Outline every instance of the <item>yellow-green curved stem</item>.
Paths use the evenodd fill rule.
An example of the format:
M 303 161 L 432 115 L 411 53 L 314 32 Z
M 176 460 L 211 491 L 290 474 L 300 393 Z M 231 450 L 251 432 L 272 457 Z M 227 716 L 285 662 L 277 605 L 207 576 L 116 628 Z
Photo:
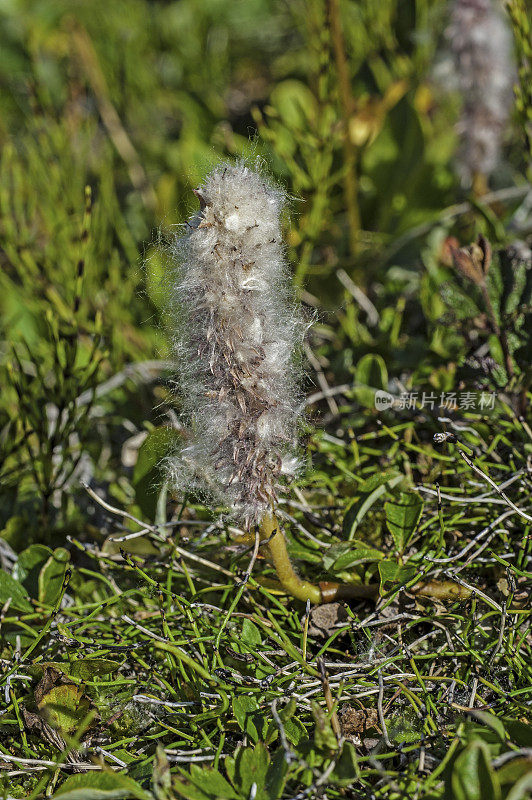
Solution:
M 379 584 L 340 584 L 336 582 L 321 582 L 317 585 L 300 578 L 294 569 L 287 550 L 285 537 L 274 514 L 270 513 L 264 517 L 260 525 L 260 538 L 262 542 L 267 542 L 272 560 L 281 586 L 290 595 L 304 602 L 309 601 L 313 604 L 327 603 L 358 598 L 376 600 L 379 595 Z M 452 581 L 437 581 L 420 582 L 408 590 L 414 594 L 437 600 L 463 600 L 468 598 L 472 592 Z
M 274 515 L 269 513 L 263 519 L 260 526 L 261 540 L 268 540 L 268 546 L 278 578 L 283 588 L 291 595 L 297 599 L 304 601 L 310 600 L 314 605 L 322 602 L 322 593 L 318 586 L 301 579 L 294 570 L 287 551 L 285 537 Z

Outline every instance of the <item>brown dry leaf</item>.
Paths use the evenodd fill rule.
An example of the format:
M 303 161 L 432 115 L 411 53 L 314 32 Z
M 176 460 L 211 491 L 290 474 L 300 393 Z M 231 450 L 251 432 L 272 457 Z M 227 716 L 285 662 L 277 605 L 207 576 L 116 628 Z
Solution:
M 342 731 L 344 735 L 350 735 L 354 733 L 364 733 L 369 729 L 375 728 L 380 731 L 377 709 L 370 707 L 355 708 L 346 704 L 342 706 L 338 714 L 342 727 Z
M 64 674 L 52 667 L 46 667 L 43 672 L 43 674 L 34 692 L 35 702 L 38 707 L 47 693 L 53 688 L 64 681 Z
M 458 248 L 449 242 L 449 247 L 455 267 L 465 277 L 470 280 L 478 286 L 485 285 L 485 278 L 491 266 L 492 250 L 490 243 L 481 233 L 476 242 L 467 247 Z
M 492 248 L 490 243 L 487 238 L 480 233 L 477 239 L 477 246 L 480 250 L 482 255 L 481 258 L 481 264 L 484 275 L 488 273 L 491 265 L 492 255 Z
M 309 635 L 321 638 L 327 638 L 335 632 L 337 624 L 345 622 L 349 616 L 344 606 L 340 603 L 328 603 L 312 608 L 309 619 Z
M 61 751 L 65 749 L 66 744 L 63 738 L 40 716 L 24 708 L 22 708 L 22 716 L 26 730 L 31 732 L 37 735 L 45 741 L 51 744 Z
M 44 741 L 50 744 L 63 754 L 67 747 L 65 740 L 43 719 L 39 715 L 22 708 L 22 716 L 26 730 L 38 736 Z M 79 751 L 69 750 L 66 756 L 67 763 L 74 765 L 83 765 L 83 757 Z M 78 770 L 74 768 L 72 772 L 85 771 L 82 767 Z
M 456 268 L 463 276 L 479 286 L 484 282 L 484 274 L 481 265 L 481 254 L 475 251 L 476 245 L 469 247 L 457 249 L 453 247 L 450 248 L 454 264 Z
M 457 238 L 453 236 L 448 236 L 442 244 L 439 255 L 440 260 L 446 267 L 451 267 L 453 263 L 452 251 L 455 251 L 459 249 L 459 242 Z

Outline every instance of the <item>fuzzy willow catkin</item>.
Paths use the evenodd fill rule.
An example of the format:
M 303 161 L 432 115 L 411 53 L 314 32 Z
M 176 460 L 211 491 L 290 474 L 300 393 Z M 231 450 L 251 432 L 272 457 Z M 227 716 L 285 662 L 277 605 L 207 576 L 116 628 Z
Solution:
M 242 164 L 218 166 L 195 192 L 200 201 L 200 212 L 187 223 L 187 232 L 172 242 L 173 268 L 169 314 L 175 326 L 174 346 L 183 419 L 189 438 L 181 450 L 168 460 L 170 485 L 177 489 L 198 491 L 209 503 L 225 505 L 233 519 L 247 527 L 260 523 L 276 500 L 278 488 L 284 475 L 294 474 L 296 466 L 297 423 L 300 405 L 297 357 L 305 327 L 300 311 L 295 303 L 282 241 L 280 225 L 286 195 L 266 181 L 262 175 Z
M 501 5 L 493 0 L 453 0 L 450 11 L 450 23 L 446 31 L 447 42 L 453 58 L 455 82 L 462 96 L 462 108 L 457 130 L 460 138 L 460 143 L 457 162 L 462 181 L 466 186 L 479 175 L 487 177 L 492 173 L 499 160 L 502 135 L 508 118 L 512 100 L 512 86 L 515 74 L 510 31 L 503 17 Z
M 300 409 L 298 357 L 306 325 L 295 301 L 281 238 L 281 217 L 286 198 L 282 191 L 272 186 L 260 173 L 241 163 L 217 167 L 197 190 L 201 211 L 188 222 L 186 234 L 173 240 L 169 311 L 169 321 L 175 330 L 174 341 L 183 429 L 189 433 L 182 449 L 168 458 L 168 477 L 171 488 L 199 492 L 212 504 L 224 504 L 233 518 L 245 527 L 257 526 L 257 537 L 267 546 L 281 586 L 291 596 L 314 604 L 356 597 L 377 598 L 378 584 L 341 584 L 327 581 L 314 584 L 299 577 L 293 567 L 275 514 L 276 496 L 284 475 L 293 474 L 297 466 L 297 431 Z M 419 584 L 420 591 L 429 591 L 426 584 Z

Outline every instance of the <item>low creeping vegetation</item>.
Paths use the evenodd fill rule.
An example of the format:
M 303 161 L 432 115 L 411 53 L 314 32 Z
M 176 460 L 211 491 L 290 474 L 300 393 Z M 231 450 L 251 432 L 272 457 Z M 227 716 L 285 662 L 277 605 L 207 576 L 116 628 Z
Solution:
M 91 4 L 14 0 L 0 6 L 0 264 L 0 797 L 34 800 L 312 800 L 525 800 L 532 795 L 532 526 L 532 397 L 531 42 L 526 0 L 497 4 L 484 0 L 246 0 L 246 4 L 206 0 L 92 0 Z M 245 163 L 264 165 L 258 197 L 273 202 L 247 244 L 240 241 L 239 290 L 216 321 L 205 311 L 204 300 L 221 289 L 227 302 L 227 250 L 211 262 L 212 200 L 206 191 L 193 202 L 192 187 Z M 251 320 L 240 312 L 253 266 L 246 245 L 258 243 L 280 291 L 266 310 L 254 295 Z M 196 223 L 202 226 L 201 292 L 191 276 L 170 295 L 166 239 L 186 262 Z M 214 400 L 232 419 L 232 436 L 217 448 L 227 417 L 217 416 Z M 180 334 L 168 322 L 168 297 L 182 316 Z M 195 361 L 198 346 L 213 359 L 211 374 Z M 186 454 L 194 456 L 196 475 L 180 471 Z M 225 228 L 241 224 L 224 209 Z M 245 372 L 262 370 L 255 386 Z M 290 222 L 279 214 L 286 197 Z

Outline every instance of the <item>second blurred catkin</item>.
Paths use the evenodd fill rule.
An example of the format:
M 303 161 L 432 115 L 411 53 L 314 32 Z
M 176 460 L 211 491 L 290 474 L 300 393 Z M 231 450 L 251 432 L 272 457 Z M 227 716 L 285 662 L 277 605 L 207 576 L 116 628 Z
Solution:
M 453 61 L 454 81 L 462 97 L 462 107 L 457 130 L 459 135 L 458 170 L 464 185 L 485 184 L 488 178 L 498 164 L 503 133 L 509 116 L 512 100 L 512 87 L 515 75 L 511 34 L 503 15 L 502 5 L 493 0 L 453 0 L 450 6 L 450 23 L 446 31 L 446 38 Z

